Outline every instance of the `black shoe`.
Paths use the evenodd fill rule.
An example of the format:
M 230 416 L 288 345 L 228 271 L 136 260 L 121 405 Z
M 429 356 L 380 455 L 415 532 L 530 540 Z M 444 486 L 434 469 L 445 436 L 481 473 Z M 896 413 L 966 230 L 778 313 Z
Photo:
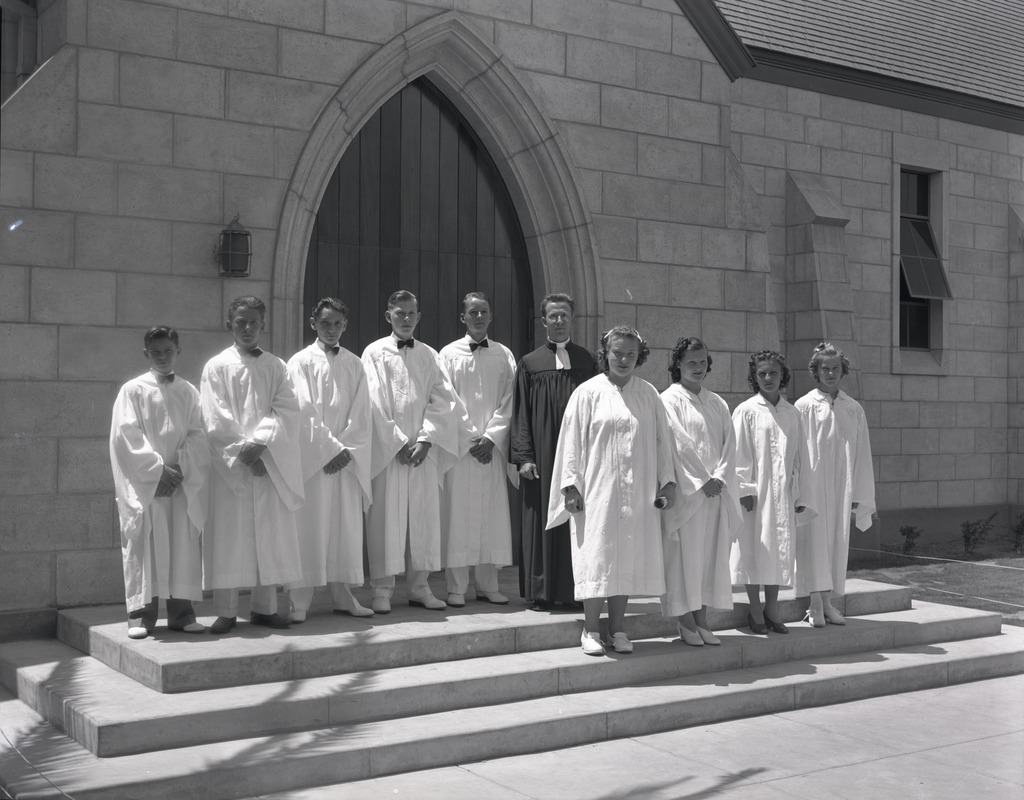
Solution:
M 217 635 L 225 634 L 234 628 L 236 624 L 236 618 L 219 616 L 209 628 L 209 632 L 212 634 Z
M 766 613 L 764 617 L 767 627 L 773 632 L 780 634 L 789 634 L 789 629 L 783 623 L 774 621 Z
M 272 614 L 264 614 L 253 612 L 250 615 L 250 624 L 270 627 L 277 629 L 285 629 L 290 627 L 289 620 L 276 613 Z
M 768 633 L 768 626 L 764 623 L 756 623 L 752 616 L 748 611 L 747 620 L 747 624 L 753 634 L 763 635 Z
M 553 610 L 554 606 L 553 602 L 539 599 L 535 599 L 529 607 L 529 610 L 541 612 L 549 612 Z

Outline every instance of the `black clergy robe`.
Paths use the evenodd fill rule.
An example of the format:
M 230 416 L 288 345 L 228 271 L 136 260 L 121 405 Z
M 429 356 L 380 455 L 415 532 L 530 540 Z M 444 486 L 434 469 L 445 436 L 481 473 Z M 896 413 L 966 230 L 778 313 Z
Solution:
M 561 422 L 569 398 L 575 388 L 598 372 L 594 357 L 584 348 L 569 341 L 566 348 L 572 368 L 566 370 L 556 370 L 556 356 L 547 343 L 524 357 L 518 364 L 511 427 L 509 460 L 514 464 L 535 463 L 540 479 L 520 481 L 520 494 L 522 502 L 522 530 L 519 566 L 520 593 L 527 601 L 556 602 L 572 602 L 575 598 L 568 522 L 545 532 L 553 465 Z

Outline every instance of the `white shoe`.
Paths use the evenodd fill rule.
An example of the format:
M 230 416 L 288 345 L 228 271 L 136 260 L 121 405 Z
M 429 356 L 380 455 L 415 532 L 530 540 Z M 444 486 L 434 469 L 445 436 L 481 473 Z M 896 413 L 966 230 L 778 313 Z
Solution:
M 133 625 L 128 628 L 128 636 L 130 639 L 139 640 L 144 639 L 149 635 L 149 631 L 145 626 L 137 625 Z
M 819 611 L 812 607 L 807 610 L 803 621 L 808 621 L 814 628 L 822 628 L 826 626 L 826 621 L 823 611 Z
M 435 597 L 431 592 L 420 596 L 410 596 L 408 602 L 410 606 L 421 607 L 430 610 L 443 610 L 447 607 L 445 602 Z
M 612 647 L 615 652 L 627 654 L 634 652 L 634 646 L 627 636 L 624 632 L 617 632 L 612 635 Z
M 299 610 L 293 609 L 290 613 L 289 618 L 291 623 L 295 623 L 297 624 L 305 622 L 307 618 L 307 610 Z
M 829 603 L 823 603 L 823 616 L 828 623 L 841 626 L 846 625 L 846 621 L 843 615 Z
M 509 598 L 503 594 L 497 591 L 490 592 L 477 589 L 476 596 L 476 600 L 498 605 L 505 605 L 509 603 Z
M 581 645 L 584 653 L 588 655 L 605 655 L 605 648 L 598 633 L 588 631 L 584 630 L 581 635 Z
M 456 608 L 461 608 L 466 605 L 465 594 L 450 592 L 447 596 L 447 605 Z
M 714 646 L 722 645 L 720 639 L 713 634 L 710 630 L 697 626 L 697 632 L 704 644 Z
M 677 629 L 681 639 L 686 645 L 697 647 L 700 647 L 704 645 L 704 640 L 698 631 L 691 631 L 682 625 L 677 623 Z
M 369 617 L 374 615 L 374 611 L 370 608 L 363 606 L 351 591 L 350 587 L 346 584 L 340 583 L 340 590 L 335 589 L 335 584 L 331 585 L 333 595 L 335 599 L 334 613 L 342 613 L 350 615 L 354 617 Z
M 383 596 L 374 596 L 372 600 L 372 611 L 376 614 L 387 614 L 391 612 L 391 603 L 390 598 Z

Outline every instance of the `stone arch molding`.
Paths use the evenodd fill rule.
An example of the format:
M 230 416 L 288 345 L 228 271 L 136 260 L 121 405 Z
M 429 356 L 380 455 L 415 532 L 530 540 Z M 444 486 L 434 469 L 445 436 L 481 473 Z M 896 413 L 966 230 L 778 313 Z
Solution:
M 302 293 L 307 248 L 317 210 L 332 173 L 359 130 L 384 102 L 408 83 L 426 75 L 459 109 L 489 150 L 509 190 L 524 230 L 535 286 L 571 292 L 577 301 L 578 334 L 591 341 L 596 338 L 601 305 L 591 221 L 557 134 L 505 60 L 456 14 L 449 11 L 411 28 L 382 47 L 346 80 L 318 118 L 299 158 L 284 200 L 274 257 L 273 294 L 275 319 L 273 340 L 276 352 L 289 352 L 299 346 L 303 322 Z

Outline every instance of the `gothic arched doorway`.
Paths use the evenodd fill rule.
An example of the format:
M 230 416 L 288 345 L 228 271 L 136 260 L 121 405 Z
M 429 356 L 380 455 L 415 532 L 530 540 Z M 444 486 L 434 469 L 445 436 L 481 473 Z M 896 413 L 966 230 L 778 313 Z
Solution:
M 308 249 L 303 298 L 305 320 L 319 296 L 337 295 L 349 305 L 353 316 L 342 343 L 355 353 L 390 330 L 383 317 L 387 295 L 401 287 L 418 295 L 423 316 L 416 336 L 437 349 L 465 333 L 458 319 L 461 297 L 470 290 L 481 290 L 491 298 L 494 321 L 490 333 L 520 357 L 532 347 L 534 309 L 531 273 L 521 228 L 508 192 L 489 154 L 462 116 L 429 81 L 421 77 L 390 98 L 364 125 L 336 167 L 319 206 Z M 306 343 L 313 338 L 307 326 L 304 333 Z

